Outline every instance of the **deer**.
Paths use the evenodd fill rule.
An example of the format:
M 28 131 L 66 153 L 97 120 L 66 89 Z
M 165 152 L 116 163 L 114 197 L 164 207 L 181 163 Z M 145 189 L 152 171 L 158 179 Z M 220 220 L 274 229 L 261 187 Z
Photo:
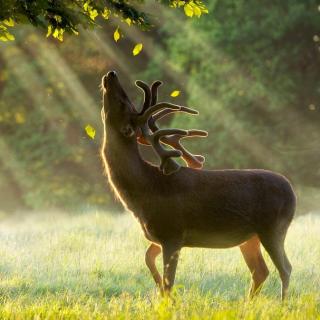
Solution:
M 136 86 L 145 93 L 141 112 L 134 106 L 123 88 L 115 71 L 109 71 L 102 79 L 102 92 L 103 98 L 101 114 L 103 126 L 103 138 L 101 150 L 102 161 L 108 181 L 116 196 L 127 210 L 132 212 L 139 223 L 146 238 L 150 243 L 145 255 L 145 262 L 154 280 L 162 295 L 169 295 L 174 283 L 180 251 L 183 247 L 223 248 L 239 247 L 251 274 L 250 299 L 259 293 L 269 273 L 268 268 L 261 251 L 261 244 L 269 255 L 279 274 L 281 282 L 281 296 L 283 300 L 287 295 L 292 267 L 286 254 L 284 246 L 287 231 L 295 214 L 296 196 L 290 183 L 283 175 L 262 169 L 233 169 L 209 170 L 203 169 L 204 156 L 194 155 L 183 147 L 180 139 L 196 137 L 207 137 L 207 132 L 199 130 L 159 129 L 156 121 L 171 113 L 182 112 L 195 115 L 199 113 L 193 109 L 166 102 L 157 102 L 159 87 L 162 81 L 156 81 L 150 86 L 142 81 L 136 81 Z M 155 165 L 143 159 L 139 150 L 139 143 L 151 146 L 160 160 L 160 165 Z M 163 275 L 161 276 L 155 264 L 157 257 L 162 253 L 163 262 Z M 181 165 L 172 158 L 183 159 L 187 166 Z

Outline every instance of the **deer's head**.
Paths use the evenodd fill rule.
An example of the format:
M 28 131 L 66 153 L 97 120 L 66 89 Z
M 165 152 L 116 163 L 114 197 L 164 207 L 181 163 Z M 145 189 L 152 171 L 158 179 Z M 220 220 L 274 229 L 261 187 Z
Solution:
M 112 128 L 115 132 L 127 138 L 130 138 L 134 136 L 136 127 L 133 121 L 136 116 L 135 109 L 133 105 L 130 101 L 126 93 L 122 87 L 117 76 L 116 72 L 110 71 L 107 75 L 103 76 L 102 80 L 103 100 L 103 105 L 101 113 L 102 120 L 108 128 Z
M 160 168 L 164 174 L 170 174 L 176 172 L 181 167 L 171 157 L 182 157 L 189 167 L 201 169 L 205 158 L 199 155 L 194 155 L 187 151 L 180 143 L 181 138 L 198 136 L 203 137 L 207 136 L 207 132 L 199 130 L 161 129 L 156 125 L 156 121 L 173 112 L 185 112 L 191 114 L 198 114 L 198 112 L 192 109 L 166 102 L 161 102 L 157 103 L 157 91 L 162 82 L 156 80 L 150 87 L 142 81 L 136 81 L 136 86 L 143 90 L 144 94 L 144 102 L 140 113 L 130 101 L 119 81 L 116 72 L 111 71 L 102 78 L 103 100 L 102 119 L 106 127 L 122 137 L 131 141 L 137 141 L 142 144 L 151 145 L 161 161 Z M 170 146 L 170 150 L 164 148 L 163 144 Z

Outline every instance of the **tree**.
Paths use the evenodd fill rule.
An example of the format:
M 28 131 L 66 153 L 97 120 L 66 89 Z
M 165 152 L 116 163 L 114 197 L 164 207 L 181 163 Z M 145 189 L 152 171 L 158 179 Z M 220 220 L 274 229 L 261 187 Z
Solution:
M 263 1 L 257 2 L 253 0 L 218 0 L 208 2 L 209 15 L 207 19 L 193 20 L 182 23 L 176 19 L 170 19 L 171 11 L 166 18 L 167 23 L 161 27 L 165 58 L 161 50 L 157 50 L 145 77 L 149 74 L 162 74 L 161 79 L 166 79 L 164 63 L 172 68 L 170 75 L 174 74 L 182 92 L 186 97 L 186 103 L 199 109 L 201 115 L 197 118 L 187 117 L 175 117 L 172 124 L 176 127 L 192 127 L 209 130 L 209 138 L 199 142 L 190 142 L 192 149 L 207 156 L 206 166 L 210 168 L 243 168 L 262 167 L 278 171 L 288 175 L 297 184 L 313 187 L 319 187 L 320 176 L 319 165 L 320 150 L 319 146 L 320 136 L 319 126 L 320 112 L 320 77 L 318 72 L 320 64 L 319 11 L 318 2 L 314 0 Z M 174 34 L 170 30 L 180 30 Z
M 51 35 L 61 41 L 65 32 L 78 35 L 80 27 L 87 28 L 93 28 L 99 25 L 99 18 L 106 20 L 112 17 L 116 18 L 129 25 L 135 25 L 144 30 L 151 28 L 152 24 L 149 15 L 142 11 L 141 5 L 144 1 L 137 1 L 131 0 L 127 1 L 121 0 L 63 0 L 59 1 L 51 0 L 9 0 L 11 1 L 0 0 L 0 40 L 5 41 L 11 41 L 15 39 L 10 30 L 18 24 L 31 24 L 38 28 L 47 29 L 47 36 Z M 202 13 L 208 12 L 203 3 L 199 0 L 186 0 L 182 1 L 176 0 L 162 0 L 161 2 L 171 7 L 178 8 L 183 8 L 186 15 L 190 17 L 195 16 L 200 17 Z
M 97 42 L 86 32 L 81 32 L 78 38 L 68 37 L 61 47 L 57 41 L 43 41 L 43 33 L 62 41 L 65 31 L 74 34 L 83 28 L 94 28 L 101 25 L 99 34 L 108 34 L 109 39 L 118 24 L 121 28 L 120 32 L 128 29 L 130 25 L 135 25 L 144 31 L 152 27 L 150 18 L 158 15 L 142 13 L 141 6 L 133 7 L 133 1 L 68 1 L 40 0 L 0 1 L 0 39 L 7 42 L 1 44 L 0 61 L 0 151 L 0 206 L 7 209 L 56 207 L 63 208 L 81 208 L 85 205 L 103 207 L 114 204 L 112 193 L 108 192 L 101 170 L 100 161 L 98 161 L 100 135 L 99 128 L 101 122 L 97 105 L 100 95 L 97 88 L 100 77 L 110 63 L 117 64 L 119 59 L 107 58 Z M 180 7 L 188 17 L 199 16 L 207 10 L 199 2 L 187 1 L 166 1 L 166 5 Z M 92 139 L 87 136 L 84 130 L 89 124 L 96 128 L 96 138 Z M 17 27 L 23 24 L 31 24 L 44 33 L 32 32 L 31 26 Z M 110 48 L 115 44 L 111 41 L 104 39 Z M 145 4 L 144 9 L 151 12 L 153 8 Z M 124 49 L 121 43 L 117 48 L 118 52 Z M 16 40 L 11 34 L 11 30 L 16 29 L 14 33 Z

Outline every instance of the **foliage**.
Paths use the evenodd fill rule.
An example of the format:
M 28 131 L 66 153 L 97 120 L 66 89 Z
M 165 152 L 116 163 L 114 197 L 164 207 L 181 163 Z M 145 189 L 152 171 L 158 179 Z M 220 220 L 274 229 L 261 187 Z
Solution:
M 6 42 L 7 41 L 12 41 L 15 39 L 13 35 L 8 31 L 8 27 L 12 27 L 14 26 L 14 22 L 11 17 L 10 19 L 6 19 L 0 22 L 0 41 Z
M 209 14 L 206 19 L 183 22 L 173 18 L 172 14 L 168 11 L 166 18 L 167 23 L 161 27 L 161 35 L 163 50 L 158 50 L 143 76 L 153 80 L 148 74 L 158 74 L 162 79 L 174 80 L 188 98 L 180 101 L 201 111 L 197 118 L 176 116 L 172 123 L 176 127 L 208 129 L 210 134 L 207 139 L 190 143 L 190 148 L 206 155 L 206 168 L 237 168 L 260 167 L 279 171 L 289 176 L 296 185 L 300 184 L 319 187 L 320 175 L 319 161 L 320 155 L 319 143 L 320 139 L 319 123 L 320 117 L 320 77 L 318 72 L 320 65 L 319 28 L 320 14 L 316 0 L 301 1 L 297 0 L 283 1 L 262 1 L 258 4 L 254 1 L 216 0 L 208 4 Z
M 157 6 L 145 4 L 145 8 L 161 27 L 145 33 L 113 19 L 94 32 L 83 30 L 78 37 L 67 37 L 62 45 L 53 39 L 46 40 L 31 27 L 17 28 L 15 32 L 16 41 L 1 43 L 0 67 L 0 206 L 13 208 L 78 207 L 114 205 L 114 197 L 108 188 L 99 157 L 101 134 L 100 107 L 101 97 L 98 87 L 102 76 L 108 70 L 116 70 L 130 97 L 137 106 L 141 105 L 141 93 L 134 86 L 134 80 L 141 78 L 150 82 L 159 79 L 165 81 L 159 92 L 159 99 L 189 106 L 201 111 L 198 118 L 180 114 L 174 117 L 170 126 L 205 129 L 209 131 L 209 138 L 184 142 L 191 151 L 206 156 L 206 169 L 255 167 L 275 170 L 287 175 L 299 191 L 299 205 L 303 204 L 301 212 L 312 210 L 318 203 L 320 178 L 319 157 L 320 84 L 319 69 L 319 11 L 315 0 L 301 1 L 297 0 L 255 3 L 255 1 L 213 0 L 208 3 L 209 14 L 203 19 L 187 19 L 184 10 L 177 11 L 168 9 L 169 1 Z M 96 131 L 94 139 L 90 138 L 85 129 L 88 124 Z M 139 42 L 144 48 L 134 57 L 132 51 Z M 147 160 L 155 160 L 145 148 L 142 153 Z M 121 34 L 117 44 L 113 36 L 116 30 Z M 168 126 L 169 119 L 164 119 L 163 125 Z
M 144 262 L 144 255 L 147 245 L 139 226 L 131 215 L 112 215 L 105 212 L 69 216 L 58 213 L 47 214 L 42 212 L 38 215 L 15 216 L 8 218 L 2 217 L 0 251 L 1 249 L 1 295 L 0 318 L 7 319 L 181 319 L 319 319 L 320 313 L 319 295 L 320 277 L 319 263 L 320 259 L 319 218 L 308 216 L 295 221 L 289 231 L 287 241 L 287 251 L 293 266 L 293 270 L 288 299 L 284 304 L 279 300 L 280 286 L 279 277 L 268 256 L 266 260 L 270 270 L 270 275 L 263 288 L 260 296 L 252 301 L 246 301 L 245 296 L 250 283 L 250 275 L 238 248 L 221 250 L 186 248 L 182 250 L 178 266 L 174 296 L 175 302 L 157 296 L 152 278 Z M 161 266 L 161 257 L 157 261 Z
M 31 33 L 27 29 L 19 31 L 15 42 L 2 45 L 6 47 L 1 53 L 0 60 L 2 81 L 0 81 L 0 130 L 1 134 L 0 145 L 1 152 L 0 163 L 0 170 L 3 175 L 0 180 L 0 196 L 2 208 L 8 206 L 15 210 L 19 207 L 32 209 L 57 207 L 83 209 L 89 206 L 104 206 L 112 204 L 113 196 L 108 190 L 99 157 L 100 131 L 93 129 L 101 127 L 98 83 L 100 79 L 95 70 L 105 68 L 105 61 L 97 54 L 92 43 L 87 42 L 86 51 L 82 48 L 81 38 L 74 39 L 74 43 L 65 44 L 61 56 L 55 44 L 44 44 L 42 37 Z M 90 66 L 86 58 L 89 52 L 96 56 L 94 64 Z M 75 68 L 80 68 L 84 83 L 77 78 Z M 95 93 L 94 99 L 88 94 L 87 89 Z M 80 53 L 75 57 L 73 49 Z
M 80 27 L 91 28 L 98 26 L 97 18 L 101 18 L 106 20 L 111 17 L 120 18 L 122 22 L 132 25 L 136 25 L 144 30 L 149 29 L 152 25 L 149 15 L 142 11 L 141 6 L 142 1 L 94 0 L 65 0 L 61 1 L 47 0 L 35 1 L 37 0 L 12 0 L 8 1 L 0 0 L 0 40 L 5 41 L 14 40 L 14 36 L 9 31 L 7 27 L 12 27 L 16 24 L 23 24 L 28 23 L 33 25 L 38 28 L 47 29 L 47 37 L 51 35 L 61 41 L 63 41 L 64 32 L 72 33 L 78 35 Z M 207 10 L 200 0 L 187 0 L 181 1 L 173 0 L 165 1 L 171 7 L 183 7 L 187 15 L 191 17 L 194 15 L 200 17 L 202 13 L 207 13 Z

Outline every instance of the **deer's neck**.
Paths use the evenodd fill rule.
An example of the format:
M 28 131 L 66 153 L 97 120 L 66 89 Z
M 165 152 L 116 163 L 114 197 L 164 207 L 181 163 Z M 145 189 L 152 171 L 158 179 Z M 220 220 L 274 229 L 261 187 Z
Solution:
M 125 207 L 133 211 L 137 206 L 136 201 L 142 196 L 144 191 L 147 188 L 150 181 L 147 176 L 149 165 L 141 159 L 136 141 L 125 139 L 118 135 L 112 133 L 105 129 L 104 134 L 104 138 L 101 152 L 106 172 L 109 182 L 115 193 Z

